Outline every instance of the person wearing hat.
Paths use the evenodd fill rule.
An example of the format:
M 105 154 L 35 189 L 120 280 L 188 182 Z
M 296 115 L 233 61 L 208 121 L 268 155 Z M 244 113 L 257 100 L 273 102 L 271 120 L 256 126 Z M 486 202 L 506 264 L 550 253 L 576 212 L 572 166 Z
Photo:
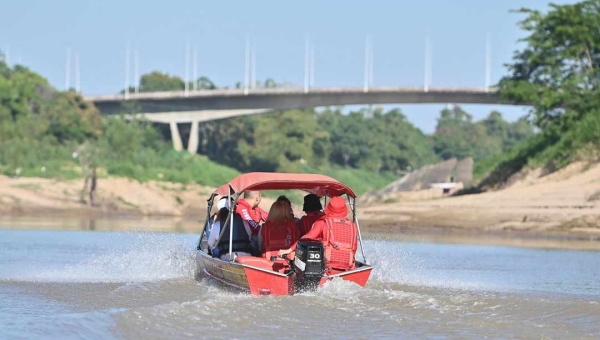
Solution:
M 208 222 L 209 224 L 209 228 L 207 228 L 207 234 L 209 249 L 211 249 L 215 247 L 218 236 L 220 233 L 220 222 L 221 220 L 225 221 L 229 212 L 230 204 L 227 199 L 227 195 L 220 198 L 217 204 L 217 212 L 210 217 Z
M 322 205 L 320 199 L 317 195 L 311 193 L 305 196 L 304 195 L 303 211 L 307 214 L 301 218 L 299 224 L 302 236 L 306 234 L 312 229 L 313 223 L 325 215 L 325 214 L 322 210 Z
M 325 209 L 325 215 L 315 221 L 311 230 L 301 238 L 304 239 L 310 239 L 322 241 L 325 249 L 326 267 L 329 272 L 336 270 L 346 270 L 355 268 L 355 255 L 357 248 L 358 231 L 355 225 L 352 221 L 347 219 L 348 211 L 345 200 L 342 197 L 338 196 L 332 198 L 328 203 Z M 290 249 L 283 249 L 278 252 L 279 256 L 295 251 L 298 242 L 295 242 Z

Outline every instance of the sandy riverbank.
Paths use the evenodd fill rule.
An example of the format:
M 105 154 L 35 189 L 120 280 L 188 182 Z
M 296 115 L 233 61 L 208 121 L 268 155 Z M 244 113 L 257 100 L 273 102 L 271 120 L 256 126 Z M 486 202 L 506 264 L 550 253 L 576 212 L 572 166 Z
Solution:
M 540 176 L 539 172 L 533 171 L 518 180 L 508 188 L 498 191 L 454 197 L 417 200 L 399 198 L 395 203 L 393 199 L 387 198 L 384 203 L 371 203 L 361 209 L 363 220 L 370 225 L 377 224 L 381 226 L 403 225 L 409 228 L 433 227 L 465 233 L 482 232 L 494 234 L 535 235 L 545 235 L 556 237 L 567 235 L 571 237 L 600 240 L 600 204 L 598 199 L 600 195 L 600 165 L 587 166 L 581 162 L 546 176 Z
M 563 170 L 544 177 L 534 170 L 504 190 L 457 197 L 430 198 L 436 196 L 420 192 L 400 195 L 395 198 L 386 198 L 384 203 L 373 202 L 359 206 L 359 215 L 363 229 L 369 232 L 418 241 L 432 241 L 481 243 L 549 247 L 600 249 L 600 200 L 600 165 L 574 164 Z M 79 191 L 82 185 L 82 180 L 65 181 L 37 178 L 24 178 L 14 179 L 0 176 L 0 213 L 4 216 L 0 221 L 0 227 L 40 226 L 54 228 L 61 224 L 69 229 L 121 229 L 131 225 L 157 230 L 197 231 L 198 221 L 204 218 L 206 199 L 213 189 L 208 187 L 159 182 L 140 183 L 129 179 L 117 178 L 99 179 L 98 203 L 92 207 L 79 202 Z M 265 198 L 261 206 L 267 210 L 273 199 Z M 300 215 L 299 207 L 295 207 L 296 213 Z
M 0 175 L 0 211 L 5 215 L 13 215 L 32 216 L 44 214 L 49 215 L 96 216 L 111 215 L 165 215 L 176 216 L 197 214 L 198 207 L 202 207 L 212 189 L 196 185 L 186 185 L 163 182 L 153 182 L 143 183 L 124 178 L 105 178 L 98 180 L 98 192 L 95 204 L 92 206 L 80 201 L 80 193 L 83 186 L 83 180 L 59 180 L 40 178 L 22 178 L 14 179 Z

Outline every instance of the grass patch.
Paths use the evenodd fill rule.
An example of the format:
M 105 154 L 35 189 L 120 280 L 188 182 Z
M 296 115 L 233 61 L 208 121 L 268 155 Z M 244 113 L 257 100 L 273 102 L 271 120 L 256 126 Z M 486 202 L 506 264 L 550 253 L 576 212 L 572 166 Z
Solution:
M 326 175 L 331 177 L 349 186 L 358 196 L 370 191 L 380 189 L 399 178 L 399 176 L 389 172 L 384 172 L 378 173 L 361 169 L 334 167 L 323 167 L 313 169 L 307 166 L 302 171 L 309 173 L 316 173 Z
M 164 181 L 182 183 L 193 183 L 215 187 L 228 181 L 240 173 L 232 168 L 215 163 L 204 156 L 188 154 L 184 152 L 178 152 L 171 150 L 150 155 L 147 153 L 137 154 L 132 160 L 111 160 L 107 165 L 108 173 L 115 176 L 128 177 L 144 182 L 153 180 L 158 181 Z M 185 186 L 180 190 L 186 190 Z

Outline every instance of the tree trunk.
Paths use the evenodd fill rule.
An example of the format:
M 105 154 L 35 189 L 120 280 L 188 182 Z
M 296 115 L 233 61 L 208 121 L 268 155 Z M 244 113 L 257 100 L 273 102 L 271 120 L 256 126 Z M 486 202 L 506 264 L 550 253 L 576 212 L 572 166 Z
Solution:
M 96 192 L 97 184 L 97 170 L 95 166 L 92 169 L 90 193 L 89 194 L 89 205 L 92 206 L 93 206 L 95 202 L 94 201 Z
M 85 198 L 86 193 L 89 180 L 90 180 L 90 177 L 87 173 L 85 176 L 84 185 L 81 192 L 80 197 L 80 202 L 82 203 L 86 203 Z

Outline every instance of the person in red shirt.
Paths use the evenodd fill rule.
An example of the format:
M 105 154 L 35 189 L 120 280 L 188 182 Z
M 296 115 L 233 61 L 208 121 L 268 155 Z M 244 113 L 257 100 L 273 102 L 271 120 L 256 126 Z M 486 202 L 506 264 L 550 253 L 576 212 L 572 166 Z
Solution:
M 317 195 L 311 193 L 304 197 L 303 211 L 307 214 L 300 219 L 299 223 L 302 235 L 306 234 L 312 229 L 313 223 L 325 215 L 325 214 L 322 210 L 322 205 L 320 199 Z
M 268 218 L 268 213 L 259 207 L 259 204 L 261 200 L 261 191 L 245 191 L 242 198 L 237 200 L 236 213 L 240 215 L 242 219 L 248 226 L 250 230 L 252 246 L 255 251 L 255 255 L 260 252 L 258 245 L 258 237 L 261 226 L 261 222 L 265 222 Z
M 357 240 L 358 234 L 356 226 L 352 221 L 347 219 L 348 210 L 345 201 L 342 197 L 337 196 L 332 198 L 325 208 L 325 215 L 315 222 L 311 230 L 301 238 L 304 239 L 310 239 L 322 241 L 325 249 L 326 267 L 330 270 L 334 269 L 339 270 L 347 270 L 355 267 L 355 255 L 357 248 Z M 288 249 L 283 249 L 278 252 L 280 256 L 295 251 L 297 245 L 297 241 Z
M 268 259 L 272 256 L 276 256 L 279 250 L 292 245 L 300 238 L 300 232 L 296 225 L 291 207 L 287 202 L 281 200 L 273 203 L 268 215 L 268 219 L 262 227 L 260 232 L 261 236 L 261 249 L 262 257 Z

